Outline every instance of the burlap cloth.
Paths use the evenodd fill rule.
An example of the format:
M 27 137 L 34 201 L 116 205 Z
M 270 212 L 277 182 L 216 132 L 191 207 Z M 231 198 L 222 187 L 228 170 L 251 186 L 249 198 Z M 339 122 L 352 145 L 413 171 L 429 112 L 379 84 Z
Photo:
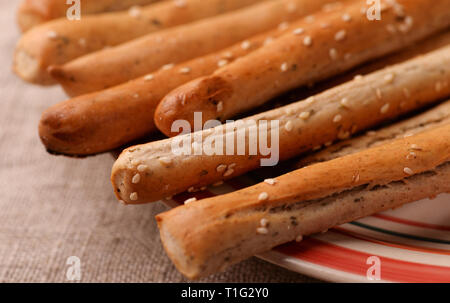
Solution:
M 3 71 L 0 76 L 1 97 L 0 122 L 0 282 L 66 282 L 67 257 L 74 256 L 80 257 L 82 282 L 177 282 L 186 281 L 175 269 L 162 248 L 154 218 L 157 213 L 164 211 L 166 207 L 160 203 L 150 205 L 125 207 L 119 204 L 113 196 L 109 179 L 110 169 L 114 159 L 108 154 L 80 160 L 52 156 L 46 153 L 38 138 L 37 127 L 41 112 L 52 104 L 65 99 L 63 92 L 58 87 L 44 88 L 30 85 L 23 82 L 10 71 L 13 50 L 19 35 L 15 22 L 15 10 L 19 0 L 13 1 L 1 0 L 0 5 L 1 54 L 0 61 Z M 231 268 L 227 272 L 201 280 L 211 282 L 309 282 L 314 280 L 253 258 Z

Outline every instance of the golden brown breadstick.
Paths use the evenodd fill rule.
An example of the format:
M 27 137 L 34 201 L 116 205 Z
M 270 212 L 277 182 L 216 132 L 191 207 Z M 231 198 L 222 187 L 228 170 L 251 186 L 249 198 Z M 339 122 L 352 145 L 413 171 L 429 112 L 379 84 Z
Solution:
M 272 29 L 282 22 L 294 20 L 320 9 L 323 5 L 333 1 L 327 0 L 271 0 L 253 6 L 205 20 L 148 35 L 121 45 L 79 58 L 62 66 L 52 68 L 51 73 L 63 86 L 68 94 L 72 96 L 99 90 L 119 84 L 154 71 L 163 66 L 170 68 L 171 64 L 175 64 L 219 50 L 252 36 Z M 286 24 L 282 23 L 282 27 Z
M 54 153 L 79 156 L 95 154 L 111 150 L 117 148 L 151 133 L 157 130 L 153 118 L 156 107 L 160 100 L 169 92 L 178 86 L 196 78 L 211 73 L 225 63 L 229 63 L 258 48 L 266 42 L 271 40 L 282 34 L 282 31 L 276 30 L 249 39 L 249 48 L 242 48 L 240 43 L 222 51 L 183 63 L 169 70 L 162 70 L 142 78 L 105 90 L 85 95 L 68 100 L 53 106 L 44 112 L 40 122 L 39 131 L 42 141 L 50 152 Z M 450 43 L 450 31 L 439 34 L 388 57 L 374 62 L 354 71 L 355 74 L 359 73 L 365 74 L 383 67 L 409 59 L 419 54 L 431 51 Z M 344 76 L 325 84 L 326 87 L 332 87 L 349 80 Z
M 48 66 L 63 64 L 79 57 L 107 47 L 115 46 L 150 33 L 231 11 L 263 1 L 261 0 L 184 0 L 183 2 L 177 1 L 167 1 L 143 7 L 133 7 L 128 11 L 87 16 L 76 22 L 65 19 L 56 20 L 40 26 L 25 34 L 16 46 L 14 67 L 17 74 L 27 81 L 39 84 L 50 84 L 55 81 L 50 78 L 47 70 Z
M 446 124 L 450 124 L 450 100 L 438 106 L 436 106 L 426 112 L 376 131 L 370 131 L 363 135 L 347 140 L 338 143 L 330 146 L 318 152 L 302 158 L 296 163 L 295 167 L 299 168 L 316 163 L 328 161 L 340 157 L 361 151 L 365 149 L 375 147 L 403 137 L 408 137 L 427 130 L 441 126 Z M 412 153 L 411 157 L 417 156 Z M 328 146 L 331 142 L 325 145 Z
M 320 146 L 326 143 L 349 138 L 351 135 L 430 104 L 450 95 L 450 45 L 427 54 L 364 76 L 357 77 L 352 81 L 326 91 L 308 99 L 244 119 L 244 125 L 238 121 L 214 128 L 165 140 L 132 147 L 124 151 L 114 165 L 112 173 L 112 181 L 117 197 L 127 203 L 142 203 L 154 201 L 186 190 L 192 187 L 199 188 L 226 179 L 241 175 L 260 166 L 260 161 L 273 161 L 276 156 L 281 160 L 288 159 Z M 213 139 L 217 146 L 227 147 L 225 140 L 229 137 L 233 138 L 244 132 L 244 148 L 250 148 L 252 138 L 249 134 L 250 130 L 268 135 L 270 142 L 274 134 L 279 136 L 279 140 L 271 143 L 280 146 L 269 154 L 259 148 L 257 154 L 248 153 L 229 155 L 217 152 L 210 156 L 202 152 L 194 154 L 191 149 L 199 150 L 203 146 L 207 147 Z M 270 124 L 279 121 L 279 131 L 276 126 L 268 127 L 266 132 L 261 124 L 254 131 L 251 122 L 266 120 Z M 177 152 L 177 145 L 188 150 L 187 155 Z
M 173 121 L 181 119 L 189 121 L 193 125 L 193 113 L 202 112 L 205 119 L 217 119 L 224 120 L 259 106 L 274 97 L 293 88 L 315 82 L 347 70 L 361 63 L 400 49 L 414 42 L 450 25 L 450 1 L 444 0 L 434 1 L 432 6 L 428 0 L 399 0 L 395 1 L 385 1 L 381 21 L 369 21 L 366 15 L 361 15 L 361 2 L 357 1 L 348 6 L 345 13 L 337 12 L 315 14 L 315 22 L 310 23 L 306 20 L 298 26 L 302 31 L 288 33 L 273 43 L 232 64 L 225 67 L 208 76 L 200 78 L 176 89 L 163 99 L 156 113 L 158 128 L 167 135 L 177 135 L 170 132 Z M 179 106 L 181 100 L 185 100 L 185 106 Z
M 296 240 L 300 242 L 303 236 L 321 232 L 338 225 L 411 202 L 445 193 L 450 193 L 450 124 L 410 137 L 398 140 L 344 157 L 306 167 L 281 176 L 268 183 L 264 182 L 248 188 L 228 194 L 190 203 L 157 216 L 162 241 L 168 254 L 180 272 L 192 279 L 197 278 L 223 270 L 228 266 L 287 242 Z M 409 157 L 413 151 L 416 158 Z
M 53 19 L 60 18 L 66 16 L 68 9 L 73 5 L 66 4 L 67 1 L 61 0 L 23 0 L 19 8 L 17 17 L 19 25 L 22 31 L 26 31 L 35 26 L 42 23 L 47 22 Z M 157 0 L 82 0 L 81 11 L 82 15 L 92 14 L 111 11 L 116 11 L 125 9 L 135 5 L 144 5 L 159 1 Z

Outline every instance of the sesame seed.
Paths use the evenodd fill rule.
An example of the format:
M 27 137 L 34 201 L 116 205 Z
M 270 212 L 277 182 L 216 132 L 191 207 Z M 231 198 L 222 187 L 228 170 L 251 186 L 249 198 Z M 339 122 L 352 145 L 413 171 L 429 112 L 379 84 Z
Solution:
M 312 15 L 305 17 L 305 21 L 308 23 L 313 23 L 315 21 L 315 17 Z
M 342 17 L 342 20 L 346 22 L 350 22 L 352 19 L 350 15 L 346 13 L 346 15 L 345 13 Z
M 267 219 L 263 218 L 260 220 L 260 224 L 262 227 L 266 227 L 268 224 L 269 223 Z
M 259 193 L 258 199 L 259 201 L 263 201 L 268 200 L 269 196 L 268 193 L 264 192 L 263 191 L 260 195 Z
M 138 6 L 134 6 L 130 7 L 130 8 L 128 12 L 130 16 L 135 18 L 140 16 L 141 14 L 141 8 Z
M 382 99 L 382 93 L 380 89 L 378 87 L 376 90 L 376 95 L 378 99 Z
M 342 7 L 342 3 L 338 1 L 334 2 L 333 2 L 325 4 L 322 6 L 322 10 L 325 12 L 331 12 Z
M 138 166 L 140 163 L 141 162 L 135 159 L 131 161 L 131 164 L 134 166 Z
M 321 149 L 323 147 L 320 145 L 313 147 L 313 151 L 317 151 Z
M 139 183 L 141 179 L 141 175 L 140 174 L 136 174 L 132 179 L 132 183 L 135 184 Z
M 356 75 L 354 78 L 355 81 L 359 81 L 363 80 L 363 76 L 361 75 Z
M 51 39 L 56 39 L 58 36 L 57 32 L 53 31 L 49 31 L 47 34 L 47 37 Z
M 380 112 L 380 113 L 384 114 L 387 113 L 390 107 L 390 105 L 391 104 L 387 103 L 381 107 Z
M 294 30 L 293 33 L 295 35 L 300 35 L 304 33 L 304 29 L 302 28 L 298 28 Z
M 327 147 L 331 146 L 333 143 L 332 141 L 328 141 L 330 142 L 326 142 L 324 145 Z
M 86 47 L 87 43 L 86 39 L 84 38 L 80 38 L 78 41 L 79 45 L 83 47 Z
M 341 41 L 345 39 L 347 34 L 346 31 L 347 30 L 342 30 L 338 31 L 335 35 L 335 37 L 334 37 L 336 41 Z
M 154 75 L 153 74 L 149 74 L 145 76 L 144 77 L 145 82 L 146 81 L 150 81 L 154 79 Z
M 294 111 L 292 108 L 288 108 L 285 110 L 285 114 L 288 115 L 292 115 Z
M 189 190 L 186 190 L 190 193 L 192 193 L 196 191 L 194 187 L 193 186 L 187 189 Z
M 196 200 L 198 199 L 194 197 L 189 199 L 188 199 L 184 201 L 184 203 L 185 205 L 190 203 L 198 201 Z
M 148 166 L 146 165 L 139 165 L 137 168 L 138 171 L 141 172 L 145 172 L 143 171 L 147 170 Z
M 139 98 L 139 94 L 138 93 L 134 93 L 136 94 L 133 94 L 133 98 L 138 99 Z
M 419 151 L 423 149 L 421 148 L 416 144 L 411 144 L 410 147 L 410 149 L 415 150 L 419 150 Z
M 220 67 L 222 67 L 228 64 L 229 63 L 228 60 L 224 59 L 222 59 L 218 61 L 217 65 Z
M 339 114 L 337 115 L 333 118 L 333 122 L 337 123 L 341 121 L 342 119 L 342 115 Z
M 302 112 L 299 114 L 299 118 L 303 120 L 307 120 L 310 116 L 310 112 L 306 111 L 307 112 Z
M 162 70 L 169 70 L 173 68 L 174 66 L 174 64 L 172 63 L 168 64 L 162 66 Z
M 233 163 L 229 165 L 228 168 L 229 169 L 234 169 L 235 168 L 237 164 L 235 163 Z
M 392 24 L 388 24 L 386 27 L 387 31 L 392 34 L 395 34 L 397 31 L 394 25 Z
M 349 108 L 349 102 L 348 98 L 345 98 L 345 97 L 341 99 L 340 104 L 341 106 L 345 108 Z
M 376 135 L 376 132 L 374 131 L 369 131 L 366 133 L 367 135 L 372 137 Z
M 127 206 L 127 203 L 125 201 L 121 200 L 119 200 L 119 203 L 125 206 Z
M 288 63 L 286 62 L 284 62 L 281 66 L 280 68 L 282 72 L 286 72 L 288 69 Z
M 233 58 L 233 53 L 231 52 L 225 52 L 223 55 L 223 57 L 229 59 Z
M 217 108 L 217 112 L 222 112 L 223 110 L 223 103 L 221 100 L 219 103 L 218 101 Z
M 180 69 L 180 73 L 183 74 L 187 74 L 191 72 L 191 68 L 189 67 L 184 67 Z
M 249 49 L 251 45 L 250 41 L 246 40 L 247 41 L 243 41 L 241 44 L 241 48 L 245 50 L 248 50 Z
M 310 36 L 306 36 L 303 40 L 303 44 L 306 46 L 311 46 L 312 44 L 312 38 Z
M 321 23 L 320 26 L 323 30 L 324 29 L 330 27 L 330 24 L 326 23 Z
M 286 8 L 289 13 L 292 13 L 296 11 L 297 9 L 297 5 L 294 3 L 288 3 L 287 7 Z
M 181 8 L 186 7 L 186 5 L 187 5 L 185 0 L 174 0 L 174 2 L 175 6 Z
M 404 171 L 405 174 L 409 175 L 413 175 L 414 173 L 411 168 L 407 167 L 405 167 L 403 171 Z
M 307 102 L 305 103 L 311 104 L 315 102 L 316 100 L 314 96 L 312 96 L 310 97 L 305 100 Z
M 268 234 L 268 229 L 264 227 L 258 227 L 256 230 L 258 234 Z
M 360 181 L 360 175 L 358 171 L 357 173 L 353 175 L 352 180 L 353 183 L 356 183 Z
M 283 22 L 279 24 L 278 29 L 278 30 L 282 31 L 288 29 L 289 25 L 288 22 Z
M 345 131 L 341 130 L 338 134 L 338 138 L 341 140 L 344 140 L 349 138 L 350 137 L 350 133 L 349 131 Z
M 271 37 L 269 37 L 265 39 L 264 44 L 265 45 L 267 45 L 273 42 L 274 39 Z
M 215 187 L 223 185 L 225 183 L 223 181 L 219 181 L 213 184 L 211 184 Z
M 202 191 L 205 191 L 207 188 L 207 186 L 203 186 L 199 189 Z
M 276 182 L 276 180 L 274 179 L 265 179 L 264 182 L 270 185 L 274 185 Z
M 289 132 L 293 130 L 293 125 L 292 121 L 288 121 L 285 125 L 286 132 L 287 131 Z
M 387 74 L 384 77 L 384 81 L 386 84 L 390 84 L 394 81 L 395 75 L 391 73 Z
M 225 171 L 227 168 L 227 166 L 223 164 L 221 164 L 216 168 L 217 172 L 221 173 L 225 172 Z
M 228 169 L 223 175 L 225 177 L 231 176 L 234 172 L 234 169 L 230 169 L 232 168 Z
M 329 51 L 329 55 L 332 60 L 337 60 L 338 58 L 338 53 L 336 49 L 335 48 L 331 48 Z
M 136 192 L 134 192 L 130 194 L 130 200 L 135 201 L 139 200 L 138 199 L 138 193 Z
M 162 157 L 158 159 L 160 163 L 164 166 L 169 166 L 172 162 L 172 160 L 168 157 Z
M 406 159 L 411 160 L 416 158 L 417 156 L 415 152 L 410 152 L 406 157 Z
M 297 242 L 301 242 L 303 240 L 303 236 L 301 235 L 300 235 L 296 237 L 295 241 Z

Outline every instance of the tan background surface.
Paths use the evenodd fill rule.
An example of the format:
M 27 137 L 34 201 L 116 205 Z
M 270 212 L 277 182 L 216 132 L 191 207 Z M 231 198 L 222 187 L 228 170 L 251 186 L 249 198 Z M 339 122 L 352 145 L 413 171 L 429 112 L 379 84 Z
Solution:
M 15 10 L 20 0 L 11 1 L 1 0 L 0 5 L 1 54 L 0 59 L 2 70 L 0 77 L 1 98 L 0 122 L 0 282 L 66 282 L 66 261 L 69 256 L 78 256 L 81 260 L 82 282 L 177 282 L 186 281 L 174 268 L 162 249 L 154 219 L 154 215 L 166 209 L 161 203 L 136 207 L 119 205 L 113 196 L 109 180 L 110 169 L 113 161 L 110 155 L 104 155 L 82 160 L 50 156 L 42 147 L 37 134 L 37 126 L 41 112 L 50 105 L 64 99 L 64 95 L 59 88 L 44 88 L 27 85 L 10 72 L 12 53 L 19 34 L 15 24 Z M 313 280 L 253 258 L 235 266 L 226 272 L 203 280 L 213 282 L 308 282 Z

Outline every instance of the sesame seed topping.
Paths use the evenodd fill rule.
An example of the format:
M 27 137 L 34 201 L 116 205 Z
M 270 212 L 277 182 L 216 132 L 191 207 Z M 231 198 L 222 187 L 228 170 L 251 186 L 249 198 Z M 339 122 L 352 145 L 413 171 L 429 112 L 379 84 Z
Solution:
M 267 37 L 264 42 L 264 45 L 267 45 L 273 42 L 274 39 L 271 37 Z
M 302 28 L 296 28 L 293 32 L 294 35 L 300 35 L 304 33 L 304 29 Z
M 358 171 L 357 173 L 353 175 L 352 180 L 353 183 L 356 183 L 360 181 L 360 174 Z
M 138 93 L 134 93 L 136 94 L 133 94 L 133 98 L 138 99 L 139 98 L 139 94 Z
M 347 34 L 346 31 L 347 30 L 342 30 L 338 31 L 335 35 L 335 37 L 334 37 L 336 41 L 341 41 L 345 39 Z
M 225 59 L 222 59 L 218 61 L 217 65 L 220 67 L 222 67 L 228 64 L 229 62 L 229 61 Z
M 180 73 L 183 74 L 187 74 L 191 72 L 191 68 L 189 67 L 184 67 L 180 69 Z
M 345 108 L 349 108 L 349 102 L 348 98 L 345 98 L 345 97 L 341 99 L 340 104 L 341 106 Z
M 141 14 L 141 10 L 140 6 L 132 6 L 128 11 L 128 13 L 130 16 L 135 18 L 140 16 Z
M 168 64 L 162 66 L 162 70 L 169 70 L 173 68 L 174 66 L 174 64 L 172 63 Z
M 312 96 L 310 97 L 305 100 L 307 102 L 305 103 L 311 104 L 315 102 L 316 100 L 314 96 Z
M 320 145 L 313 147 L 313 151 L 317 151 L 321 149 L 323 147 Z
M 260 225 L 263 227 L 267 227 L 268 223 L 269 223 L 267 219 L 263 218 L 260 220 Z
M 140 174 L 136 174 L 132 179 L 132 183 L 135 184 L 139 183 L 141 179 L 141 175 Z
M 78 44 L 83 47 L 86 47 L 87 43 L 86 39 L 85 38 L 81 38 L 78 40 Z
M 274 179 L 265 179 L 264 182 L 270 185 L 274 185 L 276 182 L 276 180 Z
M 387 74 L 384 77 L 384 81 L 386 84 L 390 84 L 394 81 L 395 75 L 391 73 Z
M 143 172 L 148 169 L 148 166 L 146 165 L 139 165 L 137 168 L 137 169 L 139 172 Z
M 286 72 L 288 69 L 288 63 L 286 62 L 284 62 L 281 66 L 280 68 L 282 72 Z
M 286 132 L 287 131 L 289 132 L 293 130 L 293 125 L 292 121 L 288 121 L 285 125 Z
M 225 52 L 222 56 L 225 58 L 229 59 L 233 58 L 233 53 L 231 52 Z
M 217 172 L 221 173 L 225 172 L 225 171 L 227 168 L 227 166 L 223 164 L 221 164 L 216 168 Z
M 278 29 L 278 30 L 282 31 L 288 29 L 289 25 L 288 22 L 283 22 L 279 24 Z
M 301 242 L 303 240 L 303 236 L 301 235 L 300 235 L 296 237 L 295 241 L 297 242 Z
M 328 141 L 330 142 L 326 142 L 324 145 L 327 147 L 331 146 L 333 143 L 332 141 Z
M 330 24 L 326 23 L 321 23 L 320 26 L 323 30 L 324 29 L 330 27 Z
M 334 2 L 333 2 L 325 4 L 322 6 L 322 10 L 325 12 L 331 12 L 342 7 L 342 3 L 338 1 Z
M 411 168 L 407 167 L 405 167 L 403 171 L 404 171 L 405 174 L 409 175 L 413 175 L 414 173 Z
M 193 186 L 187 189 L 189 190 L 186 190 L 190 193 L 192 193 L 196 191 L 196 190 Z
M 329 51 L 329 55 L 332 60 L 337 60 L 338 58 L 338 53 L 336 49 L 335 48 L 331 48 Z
M 234 169 L 230 168 L 228 169 L 227 170 L 223 175 L 225 177 L 231 176 L 234 172 Z
M 346 22 L 350 22 L 352 20 L 351 16 L 347 13 L 342 16 L 342 20 Z
M 423 149 L 421 148 L 416 144 L 411 144 L 410 147 L 410 149 L 415 150 L 419 150 L 419 151 Z
M 176 7 L 182 8 L 187 6 L 186 1 L 184 0 L 174 0 L 174 3 Z
M 167 166 L 171 164 L 172 162 L 171 158 L 167 157 L 162 157 L 158 159 L 160 163 L 164 166 Z
M 382 99 L 382 93 L 380 89 L 378 87 L 376 90 L 376 95 L 378 99 Z
M 296 4 L 291 2 L 292 3 L 288 3 L 286 8 L 289 13 L 292 13 L 296 11 L 297 10 L 297 6 Z
M 417 156 L 415 152 L 410 152 L 406 157 L 406 159 L 411 160 L 416 158 Z
M 305 38 L 304 36 L 303 43 L 305 46 L 311 46 L 312 44 L 312 38 L 310 36 L 306 36 Z
M 134 192 L 130 194 L 130 200 L 135 201 L 139 200 L 138 199 L 138 193 L 136 192 Z
M 223 185 L 225 183 L 223 181 L 219 181 L 213 184 L 211 184 L 215 187 Z
M 259 201 L 263 201 L 268 200 L 269 196 L 268 193 L 264 192 L 263 191 L 260 195 L 259 193 L 258 199 Z
M 354 78 L 355 81 L 359 81 L 363 80 L 363 76 L 361 75 L 356 75 Z
M 392 24 L 388 24 L 386 27 L 387 31 L 392 34 L 395 34 L 397 31 L 394 25 Z
M 234 169 L 235 168 L 237 164 L 235 163 L 233 163 L 229 165 L 228 168 L 229 169 Z
M 367 135 L 372 137 L 376 135 L 376 132 L 374 131 L 369 131 L 366 133 Z
M 198 201 L 196 200 L 198 199 L 194 197 L 189 199 L 188 199 L 184 201 L 184 203 L 185 205 L 190 203 Z
M 301 112 L 299 115 L 299 118 L 303 120 L 307 120 L 310 116 L 310 112 L 306 111 L 305 112 Z
M 144 77 L 145 82 L 146 81 L 150 81 L 154 79 L 154 75 L 153 74 L 149 74 L 145 76 Z
M 246 40 L 247 41 L 243 41 L 241 44 L 241 48 L 245 50 L 248 50 L 249 49 L 251 45 L 250 41 Z
M 49 31 L 47 34 L 47 37 L 51 39 L 56 39 L 58 36 L 57 32 L 53 31 Z
M 333 122 L 337 123 L 341 121 L 342 119 L 342 115 L 339 114 L 337 115 L 333 118 Z
M 315 17 L 312 15 L 308 15 L 310 16 L 305 17 L 305 21 L 308 23 L 313 23 L 315 21 Z
M 338 134 L 338 138 L 342 140 L 348 139 L 350 137 L 350 133 L 349 131 L 345 131 L 341 130 Z
M 258 227 L 256 230 L 257 233 L 260 234 L 268 234 L 268 229 L 264 227 Z
M 384 114 L 387 113 L 390 107 L 390 105 L 391 104 L 387 103 L 381 107 L 380 112 L 380 113 Z
M 219 103 L 218 101 L 217 108 L 217 112 L 222 112 L 223 110 L 223 103 L 221 100 Z

